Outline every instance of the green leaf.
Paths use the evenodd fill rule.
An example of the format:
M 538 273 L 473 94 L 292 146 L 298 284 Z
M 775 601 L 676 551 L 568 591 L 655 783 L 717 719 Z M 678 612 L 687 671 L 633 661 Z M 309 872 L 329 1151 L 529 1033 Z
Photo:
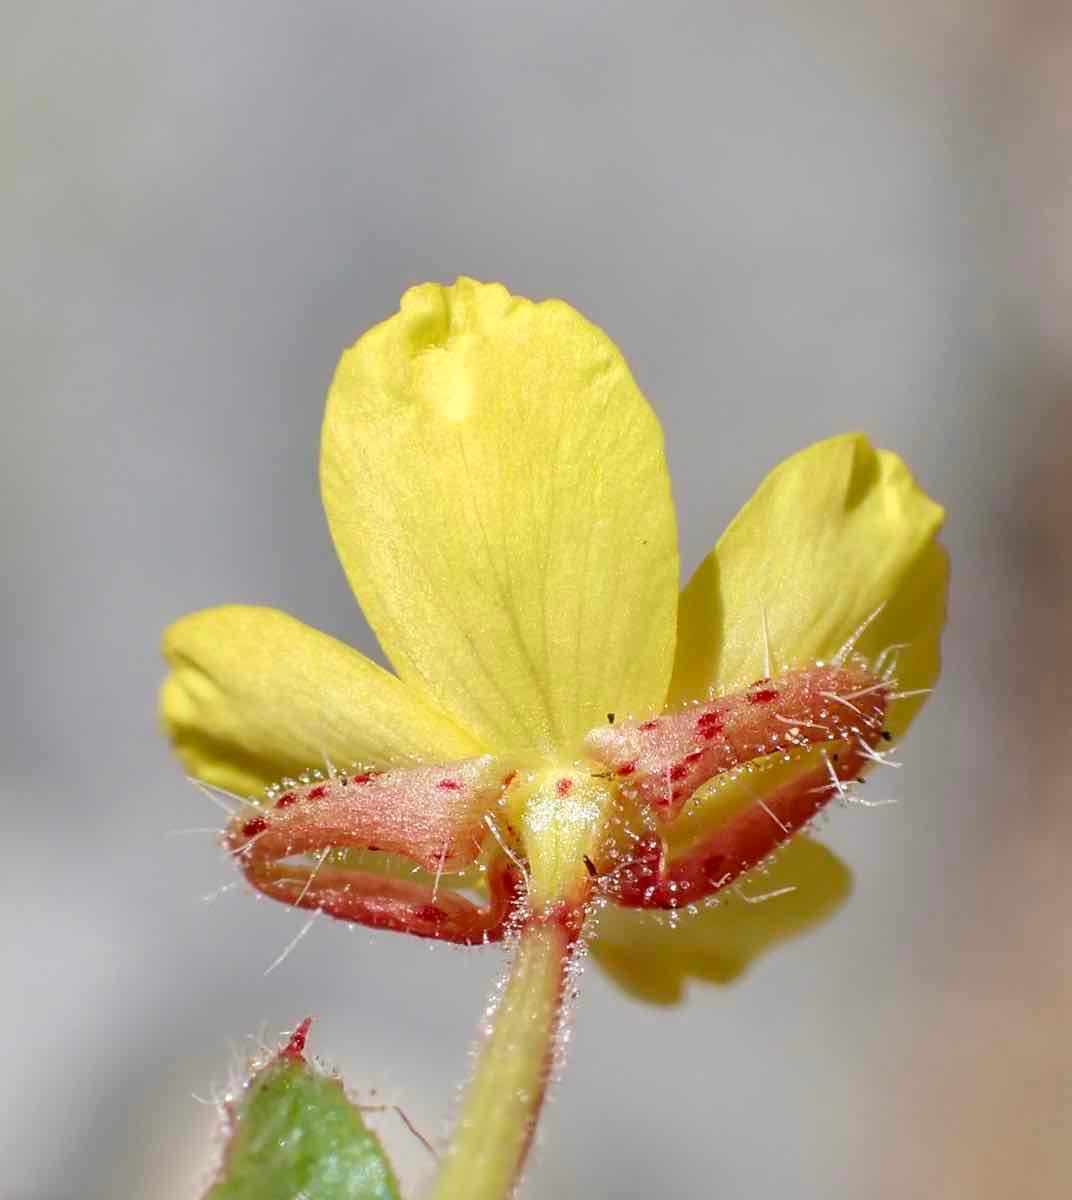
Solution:
M 319 1073 L 307 1063 L 301 1054 L 308 1022 L 299 1027 L 287 1048 L 253 1076 L 232 1109 L 230 1137 L 219 1179 L 204 1200 L 363 1200 L 401 1200 L 397 1180 L 378 1139 L 366 1127 L 338 1079 Z

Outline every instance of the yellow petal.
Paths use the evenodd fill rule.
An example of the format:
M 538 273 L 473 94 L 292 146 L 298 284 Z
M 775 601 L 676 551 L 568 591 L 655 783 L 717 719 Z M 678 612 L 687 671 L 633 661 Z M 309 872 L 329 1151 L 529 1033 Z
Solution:
M 806 837 L 798 836 L 781 851 L 767 875 L 755 874 L 742 880 L 737 892 L 694 915 L 682 914 L 673 926 L 667 915 L 609 905 L 601 914 L 591 948 L 593 956 L 624 989 L 637 998 L 666 1005 L 681 1000 L 689 978 L 724 984 L 736 978 L 765 950 L 816 925 L 837 910 L 851 891 L 851 872 L 830 850 Z M 782 887 L 794 887 L 794 891 L 762 900 Z
M 677 654 L 670 692 L 672 702 L 732 690 L 768 673 L 765 646 L 769 646 L 772 670 L 833 657 L 870 617 L 855 649 L 873 662 L 886 649 L 905 642 L 907 647 L 891 651 L 900 690 L 929 689 L 939 673 L 939 637 L 944 620 L 947 569 L 945 553 L 934 541 L 944 517 L 943 510 L 919 489 L 902 460 L 888 451 L 875 451 L 862 434 L 850 434 L 820 442 L 786 460 L 767 477 L 698 569 L 681 597 Z M 895 703 L 888 724 L 901 733 L 923 699 L 918 696 Z
M 326 758 L 341 768 L 355 761 L 372 767 L 455 760 L 479 753 L 480 747 L 446 717 L 433 711 L 396 678 L 350 648 L 278 611 L 260 607 L 226 606 L 190 614 L 173 624 L 164 635 L 163 652 L 172 670 L 161 691 L 161 717 L 187 770 L 197 778 L 243 795 L 253 794 L 284 775 L 323 766 Z
M 800 776 L 823 766 L 824 756 L 842 748 L 838 742 L 829 745 L 794 751 L 790 754 L 776 753 L 752 760 L 735 769 L 715 775 L 692 794 L 677 817 L 662 829 L 669 859 L 678 859 L 718 831 L 727 827 L 742 813 L 760 803 Z
M 613 804 L 613 790 L 587 770 L 564 768 L 551 771 L 524 772 L 508 795 L 509 811 L 519 831 L 521 846 L 528 863 L 529 901 L 534 910 L 560 902 L 579 904 L 591 888 L 590 870 L 591 856 L 598 854 Z
M 569 747 L 610 712 L 649 712 L 662 705 L 672 663 L 678 570 L 674 518 L 659 426 L 617 349 L 605 334 L 560 300 L 537 304 L 509 295 L 503 287 L 461 279 L 454 286 L 422 285 L 403 296 L 400 313 L 369 332 L 342 357 L 329 394 L 322 444 L 321 481 L 326 513 L 342 564 L 374 630 L 401 678 L 453 715 L 492 749 Z

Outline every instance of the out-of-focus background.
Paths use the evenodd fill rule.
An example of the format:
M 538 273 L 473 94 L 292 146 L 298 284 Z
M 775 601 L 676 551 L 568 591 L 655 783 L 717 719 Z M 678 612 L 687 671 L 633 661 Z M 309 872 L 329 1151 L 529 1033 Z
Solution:
M 338 353 L 417 281 L 475 274 L 536 297 L 561 294 L 605 327 L 623 348 L 666 426 L 687 571 L 770 466 L 810 440 L 855 427 L 902 453 L 948 510 L 954 584 L 942 687 L 904 748 L 905 768 L 876 782 L 902 804 L 839 814 L 827 837 L 857 871 L 856 895 L 832 923 L 765 958 L 734 988 L 695 986 L 679 1009 L 653 1009 L 626 998 L 594 967 L 586 973 L 566 1077 L 548 1114 L 525 1196 L 847 1199 L 888 1197 L 1055 1198 L 1068 1195 L 1072 1120 L 1069 679 L 1068 421 L 1072 368 L 1072 10 L 1060 0 L 755 0 L 749 3 L 442 2 L 15 3 L 3 11 L 3 544 L 3 1109 L 0 1194 L 5 1200 L 195 1197 L 206 1176 L 214 1114 L 206 1100 L 253 1044 L 316 1012 L 315 1047 L 365 1096 L 399 1102 L 430 1136 L 444 1132 L 498 952 L 465 952 L 319 923 L 277 971 L 263 975 L 303 919 L 236 889 L 203 901 L 231 878 L 209 834 L 169 835 L 220 818 L 182 779 L 155 727 L 159 631 L 179 613 L 220 601 L 268 602 L 375 652 L 330 548 L 315 481 L 321 401 Z M 380 1123 L 413 1196 L 430 1176 L 424 1150 L 388 1117 Z

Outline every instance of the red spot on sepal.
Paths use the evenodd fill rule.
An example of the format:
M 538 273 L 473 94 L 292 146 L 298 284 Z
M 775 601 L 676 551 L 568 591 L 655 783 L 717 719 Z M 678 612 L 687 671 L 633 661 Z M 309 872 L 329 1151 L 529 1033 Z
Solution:
M 417 906 L 413 912 L 414 921 L 436 923 L 444 921 L 447 917 L 447 913 L 437 905 L 430 903 Z

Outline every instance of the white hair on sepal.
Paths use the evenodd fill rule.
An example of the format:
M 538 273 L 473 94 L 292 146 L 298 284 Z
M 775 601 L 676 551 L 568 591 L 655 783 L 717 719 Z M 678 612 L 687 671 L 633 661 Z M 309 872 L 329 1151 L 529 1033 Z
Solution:
M 880 681 L 865 688 L 846 694 L 842 699 L 849 700 L 855 700 L 884 689 L 888 686 L 888 681 Z
M 860 753 L 870 762 L 877 766 L 890 767 L 898 769 L 904 765 L 895 759 L 891 756 L 896 752 L 896 748 L 886 752 L 879 751 L 871 747 L 861 738 L 858 742 Z
M 821 691 L 818 694 L 824 698 L 834 702 L 840 703 L 862 719 L 866 720 L 865 715 L 848 697 L 842 696 L 835 692 Z
M 756 895 L 748 895 L 743 891 L 740 882 L 733 884 L 732 891 L 739 899 L 750 905 L 762 904 L 797 891 L 799 885 L 792 884 L 784 886 Z
M 821 753 L 829 776 L 829 781 L 817 788 L 809 789 L 813 793 L 825 792 L 832 787 L 836 791 L 839 801 L 845 806 L 853 805 L 865 808 L 876 808 L 889 806 L 899 802 L 899 798 L 872 798 L 859 795 L 852 784 L 863 782 L 862 780 L 848 781 L 840 779 L 826 750 Z M 874 751 L 860 739 L 862 752 L 874 765 L 898 768 L 904 764 L 893 761 L 879 752 Z
M 445 840 L 438 858 L 437 863 L 432 892 L 432 901 L 433 905 L 437 901 L 444 865 L 449 843 Z M 486 866 L 482 869 L 486 872 Z
M 844 803 L 849 801 L 851 797 L 850 783 L 840 778 L 827 751 L 823 748 L 821 755 L 829 777 L 828 782 L 817 788 L 810 789 L 811 793 L 825 792 L 833 788 L 839 800 Z
M 789 834 L 791 831 L 789 827 L 784 824 L 762 798 L 757 799 L 758 806 L 767 814 L 783 833 Z
M 283 964 L 297 946 L 310 931 L 313 925 L 321 914 L 322 910 L 317 908 L 304 923 L 297 933 L 274 960 L 265 968 L 263 975 L 267 976 Z
M 853 793 L 848 798 L 847 802 L 858 807 L 869 808 L 876 808 L 894 805 L 900 802 L 900 797 L 892 797 L 872 798 Z
M 760 609 L 761 617 L 761 627 L 764 655 L 764 676 L 770 678 L 774 672 L 773 659 L 770 640 L 769 627 L 766 604 L 762 604 Z
M 847 658 L 851 654 L 859 640 L 871 625 L 884 610 L 887 602 L 883 599 L 856 628 L 831 659 L 832 664 L 839 666 L 843 665 Z
M 201 899 L 202 903 L 211 904 L 227 893 L 237 890 L 241 885 L 243 879 L 239 878 L 223 884 L 202 896 Z
M 316 864 L 310 872 L 298 896 L 290 907 L 292 911 L 300 907 L 302 902 L 307 894 L 315 879 L 317 874 L 323 866 L 332 850 L 332 846 L 326 846 L 317 860 Z
M 896 642 L 886 647 L 877 655 L 873 667 L 873 673 L 888 681 L 895 671 L 897 659 L 901 651 L 910 647 L 911 643 L 905 642 Z
M 527 867 L 512 850 L 503 837 L 491 814 L 485 812 L 483 821 L 503 852 L 518 869 L 521 873 L 524 880 L 526 892 L 530 891 L 530 879 Z
M 244 842 L 240 846 L 226 849 L 226 853 L 232 861 L 236 861 L 241 856 L 245 854 L 263 837 L 270 831 L 270 827 L 266 827 Z
M 191 775 L 187 775 L 185 779 L 208 800 L 230 816 L 234 816 L 237 811 L 249 802 L 244 798 L 219 786 L 206 783 Z

